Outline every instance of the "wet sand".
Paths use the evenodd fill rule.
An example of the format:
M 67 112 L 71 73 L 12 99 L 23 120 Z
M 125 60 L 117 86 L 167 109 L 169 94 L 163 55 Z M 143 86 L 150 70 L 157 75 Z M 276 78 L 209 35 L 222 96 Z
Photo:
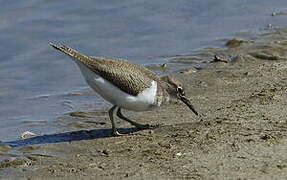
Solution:
M 4 160 L 0 161 L 0 177 L 15 179 L 20 178 L 33 179 L 52 178 L 75 179 L 284 179 L 287 175 L 287 123 L 286 98 L 287 80 L 287 29 L 280 30 L 262 35 L 252 42 L 239 44 L 230 48 L 204 50 L 194 55 L 178 58 L 173 61 L 188 64 L 193 58 L 197 58 L 208 61 L 212 60 L 214 55 L 224 60 L 212 63 L 206 68 L 195 72 L 194 68 L 186 69 L 175 75 L 185 83 L 186 92 L 201 115 L 197 117 L 184 105 L 179 101 L 150 112 L 125 112 L 131 118 L 143 123 L 160 124 L 157 129 L 137 131 L 127 123 L 119 121 L 120 131 L 133 133 L 119 137 L 109 137 L 110 129 L 110 124 L 106 113 L 78 112 L 61 119 L 76 130 L 72 132 L 37 137 L 13 142 L 19 147 L 0 146 L 0 155 Z M 93 118 L 99 119 L 101 123 L 93 122 Z M 59 137 L 57 141 L 52 137 Z

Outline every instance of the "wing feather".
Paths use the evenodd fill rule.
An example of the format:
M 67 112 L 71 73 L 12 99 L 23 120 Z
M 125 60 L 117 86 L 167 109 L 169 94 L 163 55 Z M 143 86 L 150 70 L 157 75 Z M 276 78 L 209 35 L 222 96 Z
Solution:
M 136 96 L 146 88 L 150 87 L 153 80 L 158 80 L 158 76 L 143 66 L 138 65 L 124 60 L 112 59 L 101 58 L 97 58 L 93 57 L 91 63 L 88 64 L 89 68 L 93 71 L 101 76 L 110 82 L 123 91 L 132 95 Z

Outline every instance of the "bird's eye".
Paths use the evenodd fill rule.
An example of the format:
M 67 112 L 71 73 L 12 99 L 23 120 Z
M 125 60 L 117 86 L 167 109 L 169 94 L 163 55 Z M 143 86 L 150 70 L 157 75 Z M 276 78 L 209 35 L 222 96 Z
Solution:
M 177 86 L 177 92 L 181 95 L 185 95 L 183 88 L 179 86 L 178 88 Z

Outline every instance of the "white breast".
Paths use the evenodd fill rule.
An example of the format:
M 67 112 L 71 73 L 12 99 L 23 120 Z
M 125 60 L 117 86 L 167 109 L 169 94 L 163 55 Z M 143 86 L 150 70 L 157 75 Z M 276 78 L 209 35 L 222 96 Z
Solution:
M 156 81 L 152 81 L 152 85 L 148 88 L 143 91 L 136 96 L 131 95 L 124 92 L 117 87 L 110 83 L 110 82 L 99 76 L 84 65 L 80 62 L 76 61 L 82 73 L 90 87 L 96 91 L 97 93 L 107 101 L 122 108 L 135 111 L 144 111 L 152 109 L 155 107 L 160 105 L 161 104 L 157 104 L 156 99 L 157 87 L 157 83 Z

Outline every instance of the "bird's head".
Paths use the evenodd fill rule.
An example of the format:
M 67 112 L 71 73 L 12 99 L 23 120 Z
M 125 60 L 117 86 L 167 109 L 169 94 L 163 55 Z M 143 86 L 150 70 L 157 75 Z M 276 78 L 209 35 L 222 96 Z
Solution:
M 185 104 L 197 115 L 198 115 L 198 113 L 193 106 L 190 101 L 185 95 L 185 92 L 182 83 L 177 79 L 174 76 L 170 75 L 166 75 L 168 76 L 164 76 L 160 78 L 168 84 L 167 92 L 171 95 L 171 96 L 180 100 Z

